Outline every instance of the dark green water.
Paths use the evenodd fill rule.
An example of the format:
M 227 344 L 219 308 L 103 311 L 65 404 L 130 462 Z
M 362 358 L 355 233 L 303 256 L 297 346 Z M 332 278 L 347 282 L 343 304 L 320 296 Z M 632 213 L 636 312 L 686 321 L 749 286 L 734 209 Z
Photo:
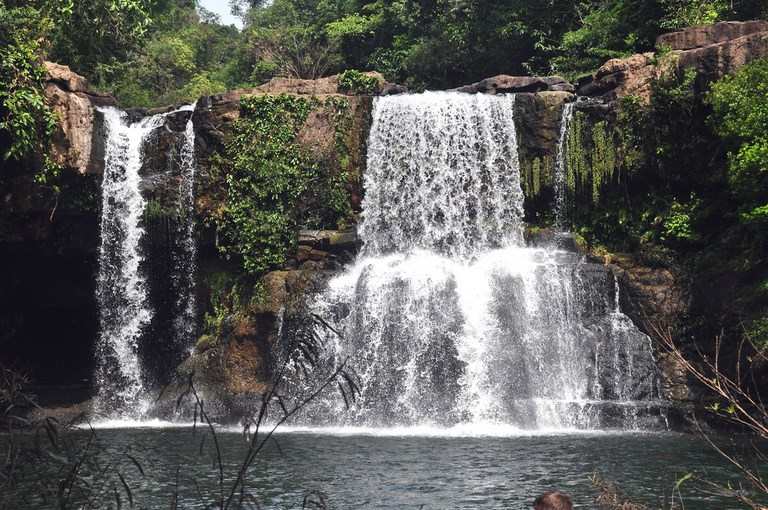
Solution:
M 313 490 L 324 493 L 333 509 L 374 508 L 401 509 L 529 509 L 536 494 L 555 488 L 573 495 L 577 508 L 593 508 L 594 494 L 589 478 L 594 471 L 618 483 L 629 496 L 649 504 L 658 503 L 665 494 L 669 495 L 677 479 L 690 472 L 720 483 L 734 478 L 733 470 L 701 440 L 691 436 L 672 434 L 595 434 L 489 437 L 459 437 L 291 433 L 277 434 L 277 442 L 265 450 L 249 474 L 248 488 L 265 509 L 301 508 L 304 495 Z M 210 436 L 200 455 L 201 432 L 183 428 L 98 430 L 96 439 L 103 464 L 114 458 L 133 493 L 135 508 L 168 508 L 178 480 L 181 508 L 205 508 L 217 490 L 218 470 L 213 466 Z M 231 432 L 219 435 L 225 471 L 225 486 L 234 478 L 246 449 L 243 435 Z M 686 508 L 704 510 L 739 508 L 727 500 L 702 493 L 699 487 L 686 483 L 681 487 Z M 5 494 L 6 508 L 44 509 L 55 508 L 53 502 L 43 503 L 39 492 L 22 483 L 16 494 Z M 123 452 L 128 452 L 143 465 L 143 477 Z M 116 507 L 112 492 L 99 508 Z M 129 502 L 123 497 L 122 503 L 126 509 Z

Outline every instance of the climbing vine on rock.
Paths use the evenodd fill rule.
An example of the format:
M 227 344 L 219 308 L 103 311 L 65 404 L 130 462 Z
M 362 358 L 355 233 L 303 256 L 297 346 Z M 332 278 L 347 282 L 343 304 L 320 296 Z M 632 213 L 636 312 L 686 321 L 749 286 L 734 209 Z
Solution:
M 217 213 L 216 221 L 219 249 L 224 255 L 241 257 L 245 272 L 257 275 L 284 264 L 291 249 L 295 247 L 298 229 L 302 226 L 319 228 L 342 218 L 349 212 L 349 201 L 344 188 L 346 175 L 344 171 L 334 172 L 329 161 L 321 160 L 298 142 L 296 138 L 313 110 L 322 110 L 336 126 L 342 124 L 347 115 L 348 104 L 335 99 L 323 102 L 315 98 L 304 98 L 288 95 L 266 95 L 243 98 L 240 105 L 240 119 L 234 123 L 232 134 L 226 144 L 224 157 L 216 159 L 225 178 L 226 188 L 225 206 Z M 301 213 L 311 209 L 319 211 L 310 218 Z M 322 203 L 322 207 L 301 207 L 307 203 Z M 337 128 L 336 151 L 341 145 Z
M 554 159 L 550 156 L 536 157 L 528 161 L 521 162 L 522 187 L 524 192 L 527 197 L 536 197 L 541 194 L 544 188 L 552 185 L 554 170 Z

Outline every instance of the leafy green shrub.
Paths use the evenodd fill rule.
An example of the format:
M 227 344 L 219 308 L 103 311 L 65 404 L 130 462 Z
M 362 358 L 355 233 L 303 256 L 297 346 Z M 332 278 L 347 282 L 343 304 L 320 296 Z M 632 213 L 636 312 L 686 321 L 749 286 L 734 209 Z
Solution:
M 740 202 L 740 217 L 743 223 L 763 223 L 768 221 L 768 151 L 768 133 L 765 128 L 768 124 L 768 59 L 763 59 L 743 67 L 733 75 L 727 76 L 713 84 L 708 99 L 714 110 L 713 128 L 730 143 L 729 160 L 729 182 Z
M 207 72 L 203 72 L 193 76 L 187 84 L 179 90 L 178 101 L 195 101 L 203 96 L 209 96 L 215 94 L 224 92 L 227 87 L 225 83 L 218 81 Z
M 727 0 L 661 0 L 666 13 L 660 24 L 661 27 L 674 30 L 692 26 L 705 25 L 709 25 L 721 20 L 729 10 L 732 3 Z
M 253 67 L 249 79 L 253 84 L 261 84 L 266 82 L 275 76 L 279 70 L 279 66 L 274 62 L 270 60 L 259 60 Z
M 768 316 L 764 317 L 761 317 L 754 320 L 745 327 L 745 335 L 750 342 L 756 347 L 762 350 L 768 349 Z
M 0 148 L 4 160 L 23 160 L 42 155 L 43 161 L 43 170 L 37 177 L 38 182 L 51 183 L 58 174 L 59 168 L 49 156 L 49 142 L 57 126 L 58 118 L 47 103 L 44 93 L 45 70 L 40 59 L 43 50 L 42 39 L 51 27 L 51 21 L 32 8 L 7 8 L 0 2 Z
M 347 70 L 339 75 L 339 80 L 338 85 L 339 91 L 352 94 L 372 94 L 376 92 L 379 83 L 376 77 L 367 75 L 357 70 Z
M 662 239 L 666 240 L 683 241 L 689 241 L 695 239 L 696 235 L 692 224 L 695 210 L 699 203 L 697 200 L 693 200 L 687 204 L 683 204 L 675 201 L 671 205 L 669 213 L 664 221 Z

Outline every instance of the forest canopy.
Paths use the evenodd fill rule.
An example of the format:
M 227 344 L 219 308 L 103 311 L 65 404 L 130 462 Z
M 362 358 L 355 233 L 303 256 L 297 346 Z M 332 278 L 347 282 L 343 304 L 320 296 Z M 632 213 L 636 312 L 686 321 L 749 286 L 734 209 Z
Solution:
M 95 87 L 113 92 L 124 106 L 153 106 L 183 101 L 231 88 L 257 85 L 275 76 L 315 78 L 349 69 L 381 72 L 388 79 L 416 89 L 454 87 L 496 74 L 561 74 L 570 79 L 593 71 L 606 59 L 652 49 L 657 34 L 673 29 L 723 20 L 755 18 L 765 14 L 766 8 L 761 0 L 591 0 L 574 2 L 567 0 L 510 0 L 503 2 L 484 0 L 232 0 L 232 10 L 243 19 L 244 29 L 222 25 L 218 17 L 191 0 L 24 0 L 0 0 L 0 36 L 11 54 L 20 45 L 7 39 L 22 24 L 37 35 L 35 53 L 49 60 L 60 62 L 88 78 Z

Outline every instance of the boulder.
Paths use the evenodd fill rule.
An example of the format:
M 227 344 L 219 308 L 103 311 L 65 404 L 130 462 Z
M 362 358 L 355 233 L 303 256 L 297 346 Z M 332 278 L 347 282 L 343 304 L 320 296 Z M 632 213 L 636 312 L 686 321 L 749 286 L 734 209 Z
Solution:
M 522 163 L 533 158 L 555 157 L 560 134 L 561 117 L 564 104 L 575 100 L 575 96 L 571 92 L 545 91 L 537 93 L 521 93 L 517 95 L 515 106 L 515 120 L 518 136 L 518 149 L 520 157 Z
M 59 117 L 60 121 L 52 140 L 52 154 L 55 161 L 66 168 L 74 170 L 80 174 L 93 173 L 97 174 L 103 172 L 103 144 L 98 141 L 100 131 L 96 123 L 95 106 L 116 106 L 116 101 L 112 96 L 94 92 L 90 90 L 86 79 L 73 72 L 66 66 L 49 62 L 45 62 L 48 79 L 45 89 L 45 94 L 50 105 Z
M 650 100 L 651 84 L 659 75 L 657 67 L 653 63 L 654 53 L 645 53 L 635 55 L 622 59 L 611 59 L 598 69 L 592 80 L 587 82 L 579 88 L 577 93 L 582 96 L 600 96 L 611 100 L 630 95 L 635 95 L 646 100 Z
M 76 92 L 89 93 L 89 88 L 87 80 L 83 77 L 73 72 L 68 66 L 46 61 L 44 64 L 47 74 L 48 81 L 53 83 L 64 90 L 71 92 Z
M 282 325 L 305 312 L 305 301 L 322 287 L 330 273 L 310 268 L 308 269 L 275 271 L 267 274 L 262 278 L 263 294 L 259 300 L 248 304 L 232 316 L 227 333 L 217 339 L 206 335 L 201 338 L 194 352 L 177 370 L 181 380 L 186 380 L 192 375 L 207 399 L 226 416 L 235 416 L 246 411 L 244 403 L 259 400 L 255 397 L 264 393 L 269 387 L 273 358 L 273 351 L 277 346 Z M 178 387 L 174 392 L 178 395 Z
M 499 75 L 494 77 L 488 78 L 476 83 L 452 89 L 452 91 L 470 93 L 486 93 L 490 94 L 511 93 L 552 91 L 567 92 L 574 92 L 574 86 L 562 78 L 557 76 L 549 77 L 537 77 L 519 76 Z
M 762 20 L 740 22 L 723 22 L 710 25 L 693 27 L 659 36 L 656 41 L 656 48 L 668 48 L 672 50 L 687 50 L 699 48 L 737 39 L 744 36 L 762 32 L 768 32 L 768 21 Z
M 299 232 L 299 245 L 310 247 L 314 249 L 329 251 L 346 250 L 355 250 L 360 246 L 360 241 L 355 230 L 342 231 L 332 230 L 303 230 Z
M 304 79 L 276 77 L 257 87 L 250 89 L 251 93 L 276 94 L 323 95 L 329 95 L 342 93 L 348 95 L 357 95 L 352 93 L 346 93 L 339 89 L 339 74 L 316 79 Z M 377 72 L 366 72 L 365 75 L 375 78 L 378 84 L 374 95 L 389 95 L 407 92 L 407 88 L 403 86 L 387 82 L 381 74 Z
M 657 41 L 657 46 L 673 49 L 670 53 L 662 56 L 652 53 L 637 54 L 626 58 L 609 60 L 588 80 L 579 87 L 578 94 L 584 96 L 599 96 L 608 101 L 631 95 L 637 96 L 646 103 L 650 100 L 653 81 L 663 74 L 671 71 L 680 72 L 689 69 L 695 69 L 697 73 L 697 86 L 701 91 L 710 83 L 757 59 L 768 57 L 768 21 L 748 21 L 744 22 L 725 22 L 703 27 L 695 27 L 660 36 Z
M 612 254 L 605 257 L 604 261 L 613 271 L 619 280 L 623 292 L 621 296 L 621 308 L 635 323 L 649 335 L 654 334 L 654 327 L 679 333 L 680 327 L 689 311 L 690 299 L 686 285 L 676 271 L 665 267 L 651 267 L 644 265 L 629 254 Z

